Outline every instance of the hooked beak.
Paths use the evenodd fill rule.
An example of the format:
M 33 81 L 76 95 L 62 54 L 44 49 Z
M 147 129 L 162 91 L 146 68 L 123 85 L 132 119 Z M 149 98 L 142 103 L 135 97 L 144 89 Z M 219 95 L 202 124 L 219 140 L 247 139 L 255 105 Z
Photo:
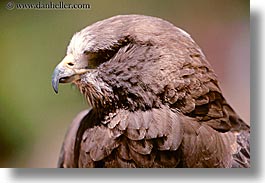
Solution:
M 79 69 L 75 68 L 74 61 L 74 59 L 72 55 L 67 55 L 56 67 L 53 73 L 52 78 L 52 86 L 55 92 L 58 93 L 58 87 L 59 83 L 67 83 L 72 82 L 76 80 L 80 79 L 80 74 L 81 74 L 88 70 L 86 69 Z

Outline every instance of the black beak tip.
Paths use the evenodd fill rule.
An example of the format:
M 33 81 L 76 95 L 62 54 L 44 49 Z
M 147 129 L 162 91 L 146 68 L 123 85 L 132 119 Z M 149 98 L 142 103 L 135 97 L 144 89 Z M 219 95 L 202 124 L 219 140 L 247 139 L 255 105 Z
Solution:
M 54 91 L 57 95 L 58 93 L 58 89 L 55 89 L 54 87 Z
M 56 94 L 58 93 L 58 88 L 59 80 L 57 71 L 55 69 L 55 71 L 52 77 L 52 85 L 53 89 Z
M 54 82 L 54 79 L 52 82 L 52 86 L 55 93 L 58 94 L 58 82 Z

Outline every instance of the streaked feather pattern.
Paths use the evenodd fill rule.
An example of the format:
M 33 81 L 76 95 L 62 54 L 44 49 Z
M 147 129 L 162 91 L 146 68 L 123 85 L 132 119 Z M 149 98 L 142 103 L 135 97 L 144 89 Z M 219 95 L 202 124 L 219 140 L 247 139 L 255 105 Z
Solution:
M 79 114 L 70 127 L 63 146 L 59 162 L 59 167 L 176 167 L 250 167 L 250 158 L 249 145 L 250 127 L 240 119 L 224 98 L 218 84 L 217 77 L 200 48 L 187 33 L 174 26 L 170 23 L 158 18 L 136 15 L 125 15 L 112 17 L 89 26 L 74 36 L 68 48 L 69 52 L 86 49 L 95 55 L 99 54 L 104 61 L 103 55 L 109 53 L 112 57 L 106 56 L 108 60 L 98 65 L 96 69 L 82 75 L 80 80 L 74 82 L 91 105 L 92 109 Z M 87 41 L 78 47 L 78 40 Z M 89 37 L 80 36 L 84 34 Z

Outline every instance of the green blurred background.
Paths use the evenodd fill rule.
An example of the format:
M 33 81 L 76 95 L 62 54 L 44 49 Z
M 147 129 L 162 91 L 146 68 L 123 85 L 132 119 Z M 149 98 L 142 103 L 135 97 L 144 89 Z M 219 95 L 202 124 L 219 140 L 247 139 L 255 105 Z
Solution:
M 249 1 L 239 0 L 152 0 L 118 0 L 114 1 L 104 0 L 88 0 L 70 1 L 64 0 L 65 3 L 88 3 L 92 6 L 90 10 L 6 10 L 6 4 L 10 1 L 0 1 L 0 75 L 1 79 L 0 90 L 0 167 L 55 167 L 63 139 L 69 124 L 78 112 L 89 107 L 76 88 L 70 85 L 60 85 L 60 92 L 57 96 L 53 91 L 51 85 L 51 75 L 54 68 L 65 55 L 66 48 L 73 34 L 91 23 L 119 14 L 142 14 L 160 17 L 169 21 L 188 32 L 202 48 L 209 61 L 213 66 L 220 80 L 220 84 L 225 96 L 229 102 L 246 122 L 250 122 L 250 70 Z M 35 3 L 39 1 L 27 1 L 19 0 L 14 3 Z M 51 1 L 40 1 L 45 4 Z M 55 3 L 60 1 L 50 0 Z

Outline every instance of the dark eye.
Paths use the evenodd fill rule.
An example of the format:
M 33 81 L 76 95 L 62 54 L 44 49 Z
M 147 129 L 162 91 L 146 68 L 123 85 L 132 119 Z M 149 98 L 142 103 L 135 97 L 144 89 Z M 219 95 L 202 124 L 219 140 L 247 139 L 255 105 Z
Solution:
M 89 53 L 89 51 L 85 50 L 83 53 L 83 54 L 88 55 Z
M 75 65 L 71 62 L 67 63 L 70 67 L 71 66 Z

